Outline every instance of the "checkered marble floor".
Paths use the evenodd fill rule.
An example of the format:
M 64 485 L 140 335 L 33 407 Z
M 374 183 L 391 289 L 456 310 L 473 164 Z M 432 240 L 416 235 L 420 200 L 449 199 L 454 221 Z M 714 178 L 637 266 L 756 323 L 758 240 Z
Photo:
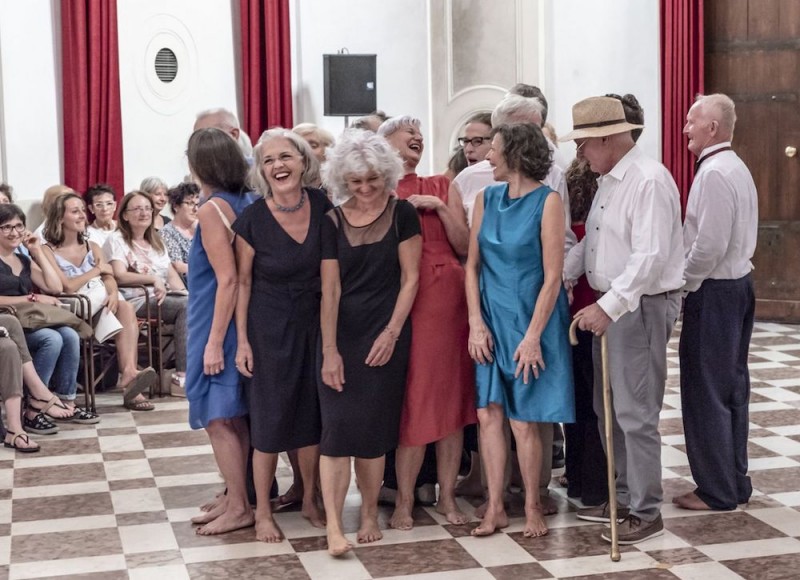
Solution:
M 515 517 L 510 528 L 489 538 L 470 538 L 468 526 L 450 526 L 431 507 L 415 510 L 416 527 L 411 532 L 385 531 L 382 542 L 356 548 L 350 556 L 337 561 L 327 556 L 323 531 L 310 528 L 296 511 L 276 516 L 288 539 L 275 546 L 256 542 L 252 528 L 217 537 L 197 537 L 188 519 L 222 487 L 206 434 L 189 430 L 185 400 L 161 399 L 153 413 L 131 413 L 122 408 L 120 394 L 99 396 L 102 421 L 98 426 L 66 426 L 55 436 L 37 438 L 44 450 L 30 457 L 0 449 L 0 578 L 124 578 L 139 579 L 221 578 L 344 578 L 351 580 L 394 577 L 435 579 L 588 578 L 776 579 L 800 577 L 800 327 L 757 323 L 749 358 L 752 380 L 750 451 L 750 472 L 756 492 L 749 506 L 730 513 L 688 512 L 674 508 L 669 499 L 693 488 L 684 447 L 678 386 L 677 330 L 669 346 L 669 381 L 662 416 L 665 535 L 623 550 L 621 562 L 612 564 L 607 554 L 608 545 L 600 539 L 601 525 L 578 521 L 563 489 L 553 482 L 550 493 L 559 500 L 560 512 L 548 519 L 550 534 L 543 539 L 523 539 L 521 517 Z M 348 532 L 356 532 L 359 498 L 352 488 L 344 514 Z M 285 491 L 291 473 L 281 462 L 278 479 Z M 381 507 L 384 528 L 390 511 Z M 510 514 L 521 515 L 517 505 Z

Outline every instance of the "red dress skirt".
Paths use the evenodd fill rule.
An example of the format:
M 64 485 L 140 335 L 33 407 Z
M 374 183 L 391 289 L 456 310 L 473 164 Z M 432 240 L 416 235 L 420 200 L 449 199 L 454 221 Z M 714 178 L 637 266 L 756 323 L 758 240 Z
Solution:
M 475 407 L 475 369 L 468 353 L 469 326 L 465 290 L 465 276 L 463 267 L 448 241 L 445 229 L 435 210 L 419 210 L 423 241 L 418 292 L 411 312 L 412 336 L 406 390 L 400 426 L 400 446 L 420 446 L 439 440 L 464 427 L 477 421 Z M 409 173 L 399 182 L 396 193 L 401 200 L 415 194 L 434 195 L 447 204 L 449 183 L 445 176 L 421 177 Z

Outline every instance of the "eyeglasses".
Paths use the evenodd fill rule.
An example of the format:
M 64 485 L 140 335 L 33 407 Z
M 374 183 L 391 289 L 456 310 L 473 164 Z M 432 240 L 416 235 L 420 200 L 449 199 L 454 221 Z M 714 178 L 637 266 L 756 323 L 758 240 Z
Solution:
M 25 229 L 25 225 L 20 223 L 18 224 L 7 224 L 0 226 L 0 230 L 3 234 L 7 236 L 13 233 L 21 234 Z
M 474 147 L 480 147 L 486 141 L 490 141 L 491 137 L 487 136 L 485 137 L 474 137 L 470 139 L 465 137 L 458 138 L 458 142 L 463 148 L 466 144 L 470 144 Z
M 95 202 L 91 204 L 93 208 L 102 209 L 114 207 L 116 204 L 116 202 Z
M 187 201 L 189 200 L 185 201 L 180 205 L 183 205 L 189 208 L 194 208 L 199 206 L 199 203 L 196 201 Z
M 576 154 L 579 153 L 586 143 L 587 143 L 588 139 L 584 139 L 583 141 L 577 144 L 576 150 Z
M 125 210 L 126 212 L 135 213 L 133 212 L 140 213 L 152 213 L 154 209 L 150 206 L 139 206 L 137 207 L 130 207 Z

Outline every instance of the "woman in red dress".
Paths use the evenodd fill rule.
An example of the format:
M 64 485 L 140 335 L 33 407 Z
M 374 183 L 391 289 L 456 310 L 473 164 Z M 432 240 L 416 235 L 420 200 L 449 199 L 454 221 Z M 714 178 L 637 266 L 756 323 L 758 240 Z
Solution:
M 400 428 L 400 445 L 396 453 L 397 493 L 395 511 L 390 522 L 391 527 L 408 531 L 413 525 L 414 485 L 425 455 L 425 445 L 435 442 L 438 481 L 441 488 L 436 509 L 453 524 L 460 525 L 469 520 L 456 506 L 454 491 L 462 451 L 463 427 L 476 422 L 475 403 L 474 366 L 468 354 L 467 343 L 469 332 L 463 270 L 459 257 L 466 255 L 469 233 L 461 199 L 457 196 L 448 196 L 449 182 L 445 176 L 420 177 L 414 173 L 424 150 L 419 120 L 408 115 L 387 120 L 378 130 L 399 153 L 404 163 L 405 175 L 396 188 L 397 197 L 408 201 L 418 209 L 422 230 L 423 248 L 420 266 L 419 288 L 411 314 L 412 338 L 405 396 Z

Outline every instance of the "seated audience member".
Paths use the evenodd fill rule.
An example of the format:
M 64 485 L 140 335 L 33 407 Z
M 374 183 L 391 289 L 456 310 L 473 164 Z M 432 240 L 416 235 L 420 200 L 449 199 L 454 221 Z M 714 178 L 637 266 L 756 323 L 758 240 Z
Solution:
M 140 185 L 140 191 L 150 194 L 152 199 L 155 210 L 153 221 L 153 226 L 156 231 L 160 231 L 167 224 L 171 221 L 170 217 L 161 214 L 168 201 L 168 187 L 166 183 L 158 177 L 151 176 L 144 179 Z
M 328 155 L 325 181 L 338 198 L 346 198 L 345 202 L 327 213 L 322 226 L 321 305 L 322 365 L 319 391 L 322 426 L 320 470 L 322 491 L 326 511 L 328 552 L 337 557 L 353 548 L 343 532 L 342 513 L 351 475 L 351 457 L 355 457 L 355 470 L 362 501 L 357 541 L 362 544 L 377 541 L 383 537 L 378 524 L 377 502 L 383 474 L 385 453 L 397 447 L 411 340 L 410 312 L 417 292 L 422 242 L 417 212 L 409 202 L 397 198 L 393 193 L 404 170 L 399 156 L 384 138 L 367 131 L 353 130 L 347 132 Z
M 124 405 L 131 410 L 142 411 L 154 410 L 154 406 L 141 393 L 149 389 L 157 379 L 154 369 L 137 370 L 138 329 L 135 312 L 132 305 L 120 299 L 117 284 L 111 267 L 107 262 L 101 249 L 96 243 L 85 240 L 86 216 L 84 201 L 76 194 L 66 194 L 57 198 L 50 207 L 44 234 L 46 242 L 45 256 L 57 270 L 65 292 L 70 294 L 96 292 L 95 288 L 104 288 L 106 296 L 105 307 L 118 318 L 123 328 L 114 338 L 119 366 Z M 92 313 L 96 320 L 102 315 L 99 311 Z
M 68 186 L 59 184 L 51 186 L 45 190 L 41 204 L 43 219 L 42 223 L 36 228 L 33 234 L 41 240 L 43 240 L 43 232 L 46 225 L 46 217 L 50 206 L 55 198 L 65 193 L 74 193 L 74 190 Z
M 138 317 L 147 316 L 146 304 L 138 289 L 123 287 L 127 285 L 149 285 L 148 293 L 161 306 L 161 319 L 165 323 L 174 325 L 175 363 L 176 372 L 172 379 L 181 387 L 185 378 L 186 364 L 186 317 L 187 295 L 185 284 L 173 266 L 161 239 L 153 227 L 153 218 L 155 214 L 155 206 L 150 195 L 140 191 L 127 193 L 120 204 L 118 227 L 107 239 L 103 250 L 112 267 L 114 275 L 126 299 L 133 304 Z
M 0 305 L 13 305 L 31 302 L 60 306 L 60 301 L 51 295 L 32 292 L 35 286 L 51 294 L 59 294 L 63 289 L 59 275 L 44 255 L 40 240 L 26 229 L 25 215 L 18 206 L 12 204 L 0 205 Z M 44 384 L 50 386 L 68 411 L 66 415 L 53 409 L 52 418 L 88 424 L 97 423 L 100 418 L 89 411 L 76 407 L 78 366 L 80 354 L 79 337 L 75 330 L 66 326 L 57 326 L 28 331 L 25 336 L 27 345 L 31 352 L 35 369 Z M 31 257 L 17 253 L 17 248 L 24 243 Z M 39 396 L 47 395 L 39 389 Z
M 8 426 L 4 439 L 4 447 L 14 449 L 23 453 L 31 453 L 40 451 L 39 445 L 31 440 L 23 427 L 21 416 L 23 386 L 21 353 L 7 330 L 7 324 L 11 322 L 19 322 L 11 315 L 0 314 L 0 398 L 5 409 Z
M 0 204 L 9 204 L 13 203 L 13 187 L 5 183 L 0 183 Z
M 0 385 L 11 387 L 17 384 L 18 375 L 27 389 L 27 407 L 22 419 L 23 429 L 28 433 L 42 435 L 58 433 L 59 428 L 49 419 L 68 419 L 75 412 L 66 407 L 44 384 L 37 373 L 32 361 L 32 357 L 28 348 L 24 332 L 17 318 L 13 315 L 0 313 L 0 327 L 4 328 L 14 346 L 13 352 L 9 351 L 7 345 L 0 345 L 5 354 L 0 357 Z M 19 416 L 19 411 L 13 416 L 6 405 L 7 417 Z M 4 401 L 8 400 L 3 393 Z
M 115 190 L 107 184 L 99 183 L 88 188 L 83 197 L 89 212 L 93 217 L 93 221 L 86 229 L 86 234 L 89 240 L 102 248 L 109 234 L 115 230 L 117 226 L 114 216 L 117 207 Z
M 173 266 L 185 281 L 188 274 L 189 254 L 197 226 L 198 204 L 200 191 L 196 183 L 182 183 L 170 189 L 168 193 L 170 208 L 174 218 L 159 233 L 165 245 Z

